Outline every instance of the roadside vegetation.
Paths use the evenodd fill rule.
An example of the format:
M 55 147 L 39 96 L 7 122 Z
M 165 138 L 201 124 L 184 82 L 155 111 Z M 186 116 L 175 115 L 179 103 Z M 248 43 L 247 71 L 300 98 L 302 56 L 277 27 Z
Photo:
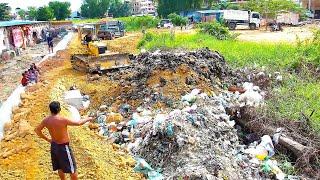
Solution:
M 320 59 L 320 30 L 315 31 L 314 38 L 304 41 L 299 41 L 295 44 L 283 43 L 247 42 L 235 40 L 228 30 L 220 30 L 224 28 L 216 25 L 208 25 L 203 25 L 205 28 L 195 34 L 167 33 L 146 33 L 139 44 L 139 48 L 143 48 L 149 50 L 159 49 L 177 48 L 196 49 L 206 47 L 219 52 L 223 55 L 228 63 L 236 68 L 247 67 L 258 69 L 265 69 L 269 72 L 280 72 L 284 78 L 281 84 L 273 86 L 271 92 L 272 96 L 268 99 L 266 103 L 268 111 L 266 112 L 270 119 L 279 120 L 286 119 L 299 121 L 305 116 L 311 120 L 310 125 L 315 131 L 320 132 L 320 102 L 319 103 L 320 95 L 319 75 Z M 214 34 L 212 29 L 216 29 Z M 230 38 L 221 38 L 219 37 L 229 37 Z M 207 26 L 213 26 L 208 28 Z
M 158 23 L 161 20 L 159 19 L 151 16 L 147 16 L 135 17 L 132 16 L 128 17 L 123 17 L 112 19 L 89 19 L 73 20 L 71 21 L 75 24 L 95 23 L 100 22 L 106 20 L 119 20 L 125 23 L 125 28 L 127 32 L 137 31 L 141 31 L 143 29 L 156 28 Z

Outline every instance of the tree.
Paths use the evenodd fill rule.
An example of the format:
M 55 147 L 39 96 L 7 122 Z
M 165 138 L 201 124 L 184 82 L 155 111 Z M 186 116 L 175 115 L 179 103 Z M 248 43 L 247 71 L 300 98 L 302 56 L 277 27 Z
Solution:
M 208 9 L 209 7 L 209 10 L 212 6 L 215 1 L 216 3 L 216 0 L 205 0 L 205 2 L 207 6 Z
M 175 26 L 183 26 L 187 25 L 188 20 L 186 17 L 182 17 L 182 16 L 176 14 L 176 13 L 172 13 L 168 15 L 168 17 Z
M 240 8 L 239 5 L 232 3 L 229 2 L 231 1 L 220 1 L 222 2 L 217 2 L 213 4 L 212 8 L 218 10 L 222 10 L 231 9 L 238 10 Z
M 26 11 L 22 9 L 21 8 L 18 12 L 18 16 L 19 15 L 21 19 L 25 20 L 26 18 Z
M 56 19 L 57 20 L 64 20 L 68 17 L 69 17 L 71 13 L 70 6 L 71 6 L 70 2 L 66 2 L 52 1 L 53 2 L 49 2 L 49 9 L 50 7 L 53 11 L 54 16 Z
M 276 18 L 277 14 L 278 14 L 283 11 L 299 12 L 301 10 L 300 6 L 292 1 L 288 0 L 249 0 L 248 2 L 243 4 L 243 8 L 248 10 L 260 12 L 261 13 L 263 17 L 274 18 Z
M 39 21 L 48 21 L 53 19 L 54 18 L 54 14 L 52 9 L 47 6 L 42 6 L 44 7 L 39 7 L 37 11 L 37 14 L 36 19 Z
M 104 17 L 106 14 L 110 6 L 111 2 L 111 0 L 84 0 L 82 5 L 81 6 L 81 14 L 83 17 L 92 18 Z
M 246 3 L 244 3 L 243 8 L 248 10 L 260 12 L 262 16 L 268 20 L 269 18 L 271 19 L 275 19 L 280 12 L 294 12 L 298 13 L 302 11 L 302 8 L 297 4 L 292 1 L 288 0 L 250 0 Z M 267 24 L 266 26 L 266 31 L 267 29 Z
M 34 7 L 28 7 L 28 12 L 27 10 L 28 15 L 28 19 L 31 20 L 35 20 L 37 17 L 37 9 Z
M 131 3 L 128 3 L 124 2 L 124 3 L 118 0 L 114 0 L 111 4 L 109 10 L 109 14 L 110 12 L 113 16 L 114 17 L 126 17 L 131 15 L 132 13 L 132 8 L 130 4 Z
M 184 11 L 200 9 L 204 2 L 203 0 L 158 0 L 158 6 L 157 10 L 159 15 L 165 17 L 170 14 L 172 13 L 176 13 L 178 14 L 182 11 Z
M 10 7 L 8 4 L 9 3 L 0 3 L 0 21 L 9 20 L 10 18 L 10 12 L 11 8 Z

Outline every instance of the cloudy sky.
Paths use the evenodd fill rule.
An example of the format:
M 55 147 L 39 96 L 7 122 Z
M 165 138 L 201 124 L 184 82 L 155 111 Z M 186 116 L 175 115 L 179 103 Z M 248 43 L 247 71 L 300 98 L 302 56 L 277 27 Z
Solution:
M 35 6 L 37 7 L 45 5 L 48 5 L 49 2 L 54 0 L 0 0 L 0 3 L 7 3 L 14 9 L 18 7 L 23 9 L 27 9 L 27 7 L 31 6 Z M 76 11 L 79 10 L 82 3 L 82 0 L 57 0 L 60 1 L 69 1 L 71 3 L 71 7 L 72 11 Z

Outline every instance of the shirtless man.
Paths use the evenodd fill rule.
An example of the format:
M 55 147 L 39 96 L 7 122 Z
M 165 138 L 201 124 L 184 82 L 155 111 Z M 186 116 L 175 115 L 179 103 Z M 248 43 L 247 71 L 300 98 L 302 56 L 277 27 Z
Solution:
M 62 117 L 58 115 L 61 109 L 59 102 L 54 101 L 49 104 L 49 107 L 52 115 L 44 119 L 41 123 L 35 130 L 35 131 L 39 137 L 51 143 L 51 157 L 52 161 L 53 171 L 57 170 L 61 180 L 63 180 L 66 178 L 64 173 L 69 173 L 72 180 L 77 180 L 76 163 L 72 151 L 69 145 L 70 140 L 69 135 L 67 130 L 67 126 L 80 126 L 94 119 L 90 117 L 83 119 L 79 121 L 72 120 Z M 44 135 L 41 131 L 45 128 L 48 128 L 51 139 Z

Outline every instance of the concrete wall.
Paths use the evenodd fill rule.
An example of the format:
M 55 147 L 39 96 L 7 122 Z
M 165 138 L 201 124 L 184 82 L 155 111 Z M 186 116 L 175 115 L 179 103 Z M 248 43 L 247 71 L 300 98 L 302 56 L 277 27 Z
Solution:
M 8 49 L 9 49 L 10 46 L 9 45 L 8 36 L 6 28 L 2 27 L 0 27 L 0 54 L 1 54 L 3 50 Z
M 312 0 L 310 1 L 311 3 L 311 10 L 320 10 L 320 0 Z M 303 7 L 308 8 L 309 6 L 309 0 L 301 0 L 302 4 Z

